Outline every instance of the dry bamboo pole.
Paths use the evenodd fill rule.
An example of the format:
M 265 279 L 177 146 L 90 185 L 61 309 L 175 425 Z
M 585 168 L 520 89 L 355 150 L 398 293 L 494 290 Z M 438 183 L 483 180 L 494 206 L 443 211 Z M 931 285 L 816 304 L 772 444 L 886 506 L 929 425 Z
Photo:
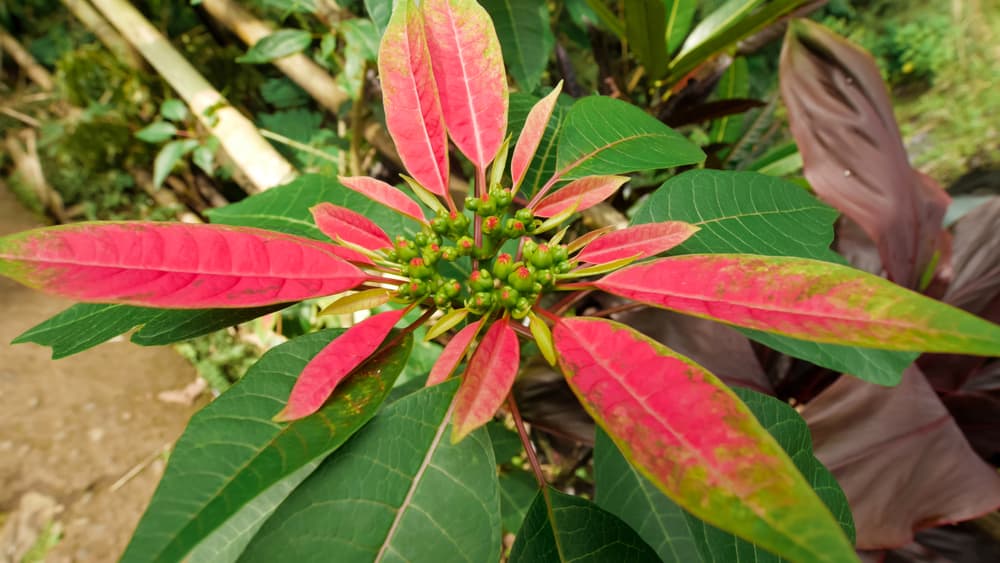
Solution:
M 169 84 L 188 105 L 204 127 L 219 139 L 221 146 L 240 174 L 234 176 L 249 193 L 268 189 L 288 182 L 297 176 L 297 172 L 259 133 L 253 123 L 237 110 L 197 72 L 195 68 L 126 0 L 91 0 L 103 15 Z
M 38 64 L 29 52 L 21 46 L 19 42 L 13 37 L 7 33 L 5 29 L 0 28 L 0 51 L 10 56 L 24 71 L 29 78 L 45 91 L 51 91 L 54 87 L 54 82 L 52 76 L 45 68 Z
M 350 99 L 349 95 L 327 71 L 303 54 L 299 53 L 271 61 L 275 66 L 312 96 L 314 100 L 327 110 L 335 114 L 339 112 L 340 107 Z M 273 26 L 257 18 L 232 0 L 203 0 L 202 5 L 211 16 L 241 39 L 249 47 L 273 32 Z M 397 167 L 403 168 L 402 162 L 392 140 L 383 126 L 376 123 L 369 123 L 363 127 L 362 132 L 367 142 Z M 460 177 L 451 175 L 451 189 L 462 194 L 468 193 L 468 183 Z M 332 6 L 325 4 L 326 18 L 333 18 Z
M 136 69 L 142 68 L 144 64 L 143 58 L 132 45 L 127 42 L 90 4 L 87 0 L 60 0 L 70 12 L 90 31 L 97 37 L 99 41 L 115 55 L 130 67 Z
M 309 94 L 315 100 L 328 111 L 336 114 L 342 105 L 349 100 L 349 95 L 329 73 L 303 53 L 295 53 L 270 62 Z M 256 18 L 237 3 L 231 0 L 203 0 L 201 6 L 216 20 L 234 33 L 248 46 L 252 46 L 265 37 L 273 33 L 274 28 L 269 24 Z

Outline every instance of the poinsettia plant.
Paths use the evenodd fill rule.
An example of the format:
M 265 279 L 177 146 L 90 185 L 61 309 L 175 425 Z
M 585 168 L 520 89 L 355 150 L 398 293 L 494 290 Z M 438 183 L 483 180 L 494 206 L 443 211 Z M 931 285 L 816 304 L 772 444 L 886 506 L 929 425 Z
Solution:
M 792 561 L 852 561 L 852 527 L 837 485 L 812 456 L 802 422 L 790 408 L 774 400 L 731 390 L 707 370 L 624 324 L 574 313 L 582 298 L 599 291 L 658 307 L 791 339 L 865 348 L 992 355 L 1000 348 L 1000 327 L 865 273 L 826 260 L 758 254 L 689 252 L 713 220 L 663 220 L 612 231 L 603 229 L 567 240 L 575 214 L 608 199 L 628 181 L 630 172 L 695 164 L 705 157 L 696 146 L 629 103 L 595 96 L 574 103 L 552 133 L 551 120 L 562 113 L 559 86 L 529 109 L 515 142 L 508 135 L 508 88 L 499 42 L 488 14 L 473 0 L 399 0 L 381 41 L 379 63 L 386 123 L 408 172 L 408 193 L 373 177 L 340 177 L 338 197 L 394 211 L 398 219 L 378 223 L 356 206 L 317 202 L 309 211 L 324 240 L 301 235 L 301 220 L 287 232 L 244 226 L 140 223 L 88 223 L 35 230 L 0 239 L 0 272 L 33 287 L 87 302 L 133 307 L 124 313 L 142 317 L 152 308 L 189 309 L 177 322 L 196 323 L 247 307 L 250 317 L 291 302 L 339 294 L 327 312 L 379 311 L 347 329 L 309 334 L 270 351 L 243 380 L 193 419 L 123 559 L 128 560 L 264 560 L 335 557 L 339 560 L 498 560 L 503 527 L 517 534 L 510 561 L 570 560 L 580 558 L 682 559 L 664 517 L 667 503 L 702 532 L 699 543 L 737 541 L 731 533 Z M 623 507 L 615 499 L 593 502 L 550 488 L 510 392 L 529 342 L 558 369 L 600 428 L 598 470 L 605 480 L 639 493 L 646 507 Z M 510 413 L 537 481 L 536 495 L 513 528 L 502 521 L 497 459 L 487 425 L 499 410 Z M 422 390 L 394 386 L 419 327 L 428 339 L 448 339 Z M 472 191 L 458 206 L 450 183 L 449 140 L 472 166 Z M 749 175 L 690 175 L 708 190 Z M 108 309 L 63 319 L 79 328 Z M 548 166 L 552 171 L 540 186 L 526 184 Z M 257 198 L 292 197 L 280 188 Z

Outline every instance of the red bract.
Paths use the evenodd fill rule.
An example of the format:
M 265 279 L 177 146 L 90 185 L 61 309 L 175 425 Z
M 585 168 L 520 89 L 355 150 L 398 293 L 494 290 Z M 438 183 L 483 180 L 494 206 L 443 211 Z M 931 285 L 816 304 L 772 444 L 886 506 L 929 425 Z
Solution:
M 629 257 L 645 258 L 665 252 L 682 243 L 698 231 L 698 227 L 685 222 L 662 222 L 635 226 L 606 234 L 587 244 L 576 258 L 581 261 L 596 264 L 609 262 Z
M 363 272 L 339 257 L 340 249 L 326 243 L 257 229 L 204 225 L 132 222 L 128 223 L 91 223 L 28 231 L 0 239 L 0 272 L 29 286 L 82 301 L 126 303 L 136 305 L 179 308 L 246 307 L 295 301 L 337 293 L 354 287 L 368 278 Z
M 425 216 L 419 205 L 394 187 L 382 181 L 368 177 L 351 177 L 339 176 L 339 181 L 346 187 L 359 193 L 400 213 L 410 217 L 422 223 L 426 222 Z
M 573 207 L 576 211 L 582 211 L 600 203 L 614 194 L 630 178 L 622 176 L 588 176 L 571 182 L 554 193 L 542 199 L 534 208 L 534 214 L 539 217 L 551 217 Z
M 396 323 L 404 316 L 406 310 L 399 310 L 382 313 L 368 318 L 349 329 L 325 348 L 305 367 L 292 390 L 286 407 L 273 418 L 277 421 L 290 421 L 302 418 L 319 410 L 333 392 L 339 383 L 375 352 Z
M 959 310 L 916 294 L 881 278 L 842 266 L 807 259 L 719 254 L 671 257 L 631 266 L 610 274 L 592 283 L 594 287 L 628 298 L 692 315 L 759 330 L 763 330 L 816 341 L 898 350 L 918 350 L 988 355 L 996 355 L 1000 341 L 1000 327 Z
M 464 357 L 480 327 L 480 320 L 469 324 L 454 335 L 444 348 L 431 370 L 425 384 L 427 386 L 435 385 L 444 381 L 449 377 Z
M 745 405 L 725 385 L 701 367 L 626 326 L 602 319 L 581 317 L 562 320 L 555 325 L 554 340 L 566 378 L 588 412 L 600 423 L 631 462 L 652 480 L 658 488 L 700 518 L 732 529 L 755 529 L 754 541 L 799 561 L 841 561 L 853 549 L 824 505 L 814 494 L 780 446 L 760 427 Z
M 448 189 L 448 159 L 446 130 L 426 44 L 421 14 L 412 0 L 400 0 L 396 5 L 380 46 L 378 61 L 387 126 L 403 161 L 411 175 L 425 188 L 435 194 L 444 196 Z
M 519 348 L 517 336 L 506 319 L 493 322 L 481 340 L 463 376 L 463 380 L 455 399 L 452 440 L 456 442 L 489 420 L 506 398 L 512 386 L 519 367 Z
M 327 203 L 321 203 L 311 209 L 315 223 L 322 232 L 333 240 L 345 242 L 369 250 L 376 250 L 391 247 L 392 242 L 387 234 L 376 224 L 362 215 L 346 208 Z
M 516 192 L 520 185 L 536 152 L 561 92 L 562 82 L 560 82 L 554 90 L 534 105 L 530 111 L 515 145 L 511 161 L 511 171 L 513 190 Z
M 480 169 L 484 169 L 496 154 L 506 134 L 508 91 L 500 44 L 488 13 L 473 0 L 422 0 L 421 8 L 434 77 L 448 134 L 462 153 Z

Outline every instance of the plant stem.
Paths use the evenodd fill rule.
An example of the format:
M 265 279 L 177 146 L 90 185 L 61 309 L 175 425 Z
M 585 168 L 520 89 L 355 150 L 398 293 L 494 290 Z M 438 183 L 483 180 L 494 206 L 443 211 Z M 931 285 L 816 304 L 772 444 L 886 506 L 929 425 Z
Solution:
M 606 309 L 587 315 L 590 317 L 609 317 L 610 315 L 642 308 L 648 306 L 644 304 L 636 302 L 632 302 Z
M 531 440 L 528 435 L 518 408 L 514 399 L 513 392 L 508 397 L 508 404 L 521 440 L 536 479 L 541 489 L 546 490 L 547 484 Z
M 591 293 L 594 290 L 585 290 L 572 293 L 564 298 L 551 308 L 551 313 L 556 316 L 560 316 L 566 312 L 571 307 L 578 302 Z

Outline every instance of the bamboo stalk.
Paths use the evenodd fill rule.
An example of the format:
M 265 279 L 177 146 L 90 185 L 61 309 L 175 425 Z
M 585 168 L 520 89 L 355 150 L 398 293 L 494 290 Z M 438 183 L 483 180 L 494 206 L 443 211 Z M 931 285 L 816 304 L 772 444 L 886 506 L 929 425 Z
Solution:
M 194 69 L 192 65 L 126 0 L 92 0 L 94 5 L 128 42 L 132 44 L 190 107 L 203 126 L 219 139 L 221 146 L 239 173 L 233 176 L 249 192 L 265 190 L 288 182 L 297 176 L 297 172 L 258 132 L 253 123 L 238 111 Z
M 323 107 L 336 115 L 339 111 L 341 106 L 350 99 L 349 95 L 327 71 L 303 54 L 299 53 L 271 61 L 276 67 L 313 97 Z M 203 0 L 202 5 L 211 16 L 237 36 L 250 47 L 273 31 L 273 26 L 260 20 L 231 0 Z M 390 137 L 384 127 L 377 123 L 370 123 L 363 128 L 365 140 L 398 168 L 404 168 L 402 161 Z M 468 182 L 453 174 L 450 179 L 452 190 L 464 194 L 468 193 Z
M 49 91 L 54 88 L 54 82 L 52 76 L 45 68 L 38 64 L 29 52 L 21 46 L 19 42 L 4 29 L 0 27 L 0 50 L 10 56 L 24 71 L 27 76 L 40 87 L 44 90 Z
M 142 57 L 90 4 L 87 0 L 60 0 L 87 29 L 93 33 L 104 46 L 130 67 L 136 69 L 142 68 L 144 64 Z
M 296 53 L 270 62 L 309 94 L 322 106 L 336 115 L 342 105 L 350 99 L 348 94 L 329 73 L 303 53 Z M 202 6 L 213 18 L 236 34 L 247 46 L 252 46 L 275 30 L 269 23 L 258 19 L 232 0 L 202 0 Z

